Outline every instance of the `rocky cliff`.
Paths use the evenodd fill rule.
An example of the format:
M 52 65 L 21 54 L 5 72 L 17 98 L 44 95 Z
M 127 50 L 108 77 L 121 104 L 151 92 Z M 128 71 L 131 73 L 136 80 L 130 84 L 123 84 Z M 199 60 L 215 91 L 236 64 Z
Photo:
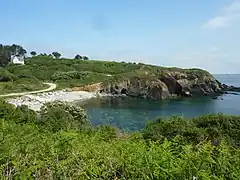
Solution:
M 223 88 L 220 82 L 219 82 L 209 73 L 205 71 L 196 69 L 194 70 L 181 70 L 175 71 L 171 70 L 163 71 L 156 73 L 147 72 L 141 73 L 145 76 L 137 76 L 123 77 L 117 80 L 103 83 L 99 91 L 102 93 L 108 93 L 116 95 L 124 94 L 128 96 L 137 97 L 160 100 L 172 98 L 180 96 L 196 96 L 211 95 L 215 95 L 219 93 L 223 93 Z

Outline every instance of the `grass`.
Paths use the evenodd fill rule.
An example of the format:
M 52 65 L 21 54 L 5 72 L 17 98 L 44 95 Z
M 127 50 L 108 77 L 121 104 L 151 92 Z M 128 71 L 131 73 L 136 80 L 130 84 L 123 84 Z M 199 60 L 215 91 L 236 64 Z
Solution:
M 26 92 L 31 91 L 40 90 L 48 88 L 48 85 L 46 85 L 39 81 L 35 79 L 26 78 L 22 78 L 14 81 L 4 82 L 0 82 L 0 89 L 1 95 L 11 93 Z
M 107 74 L 100 73 L 88 72 L 88 75 L 81 79 L 77 79 L 61 80 L 54 81 L 58 86 L 57 85 L 57 89 L 61 89 L 68 88 L 77 87 L 85 85 L 92 84 L 100 82 L 104 82 L 107 81 L 113 77 L 109 76 L 105 75 Z

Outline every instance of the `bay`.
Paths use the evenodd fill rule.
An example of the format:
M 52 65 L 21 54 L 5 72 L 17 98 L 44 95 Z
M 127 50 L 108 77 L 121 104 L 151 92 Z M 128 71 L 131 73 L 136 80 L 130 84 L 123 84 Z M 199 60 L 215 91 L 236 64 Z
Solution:
M 224 94 L 217 99 L 213 99 L 209 97 L 193 98 L 187 98 L 176 100 L 168 100 L 158 101 L 138 99 L 134 98 L 120 97 L 107 97 L 103 99 L 98 98 L 87 101 L 81 105 L 86 111 L 93 125 L 110 125 L 115 126 L 125 131 L 135 131 L 139 130 L 145 126 L 147 122 L 153 121 L 158 117 L 167 117 L 177 115 L 183 116 L 187 118 L 191 117 L 195 117 L 203 115 L 217 113 L 221 113 L 231 115 L 240 115 L 240 95 L 228 94 Z M 221 82 L 229 85 L 240 86 L 240 75 L 234 75 L 230 74 L 228 75 L 215 75 L 216 79 L 217 79 Z

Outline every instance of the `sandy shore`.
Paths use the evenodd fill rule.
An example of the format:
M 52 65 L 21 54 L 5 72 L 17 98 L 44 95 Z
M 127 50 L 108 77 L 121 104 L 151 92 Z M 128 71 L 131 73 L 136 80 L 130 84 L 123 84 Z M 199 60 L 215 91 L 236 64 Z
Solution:
M 36 94 L 33 95 L 33 94 L 26 95 L 19 97 L 8 99 L 8 103 L 15 105 L 15 106 L 26 105 L 31 109 L 36 111 L 40 110 L 41 107 L 44 103 L 49 102 L 56 101 L 56 100 L 68 102 L 80 101 L 85 100 L 99 96 L 95 92 L 77 91 L 55 91 L 53 92 L 47 92 Z

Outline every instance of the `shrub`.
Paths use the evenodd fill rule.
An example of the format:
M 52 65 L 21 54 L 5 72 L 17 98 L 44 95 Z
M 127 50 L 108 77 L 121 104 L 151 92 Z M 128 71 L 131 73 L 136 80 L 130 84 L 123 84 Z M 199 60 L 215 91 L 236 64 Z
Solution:
M 10 104 L 5 101 L 1 99 L 0 100 L 0 119 L 2 119 L 6 118 L 6 116 L 15 112 L 15 106 L 11 104 Z
M 196 125 L 197 128 L 205 129 L 205 130 L 210 138 L 211 139 L 220 139 L 224 138 L 228 140 L 228 141 L 231 145 L 235 145 L 240 147 L 240 116 L 231 116 L 220 114 L 215 114 L 207 116 L 203 116 L 196 118 L 193 119 L 193 120 Z
M 22 124 L 31 123 L 31 124 L 36 123 L 37 118 L 37 114 L 32 110 L 27 107 L 28 106 L 23 105 L 16 107 L 13 105 L 6 102 L 7 101 L 0 100 L 0 118 L 4 119 L 7 121 L 13 121 L 18 124 Z
M 47 103 L 43 106 L 41 108 L 40 112 L 41 116 L 40 125 L 46 127 L 47 129 L 55 132 L 64 129 L 84 129 L 89 127 L 90 123 L 90 122 L 87 117 L 85 110 L 78 106 L 59 101 L 55 101 L 53 102 Z
M 25 105 L 23 105 L 16 107 L 15 111 L 13 112 L 15 113 L 9 114 L 8 114 L 6 118 L 7 120 L 11 120 L 18 124 L 36 124 L 37 120 L 37 116 L 36 112 L 30 109 Z
M 151 140 L 158 141 L 162 142 L 165 138 L 171 140 L 177 136 L 181 136 L 187 143 L 191 143 L 196 144 L 204 140 L 211 141 L 215 145 L 219 145 L 222 140 L 226 140 L 229 145 L 234 146 L 240 146 L 240 116 L 230 116 L 219 114 L 216 115 L 207 115 L 196 118 L 190 119 L 184 119 L 180 117 L 173 117 L 169 119 L 158 119 L 154 122 L 150 123 L 142 130 L 143 136 L 146 140 Z
M 211 142 L 198 139 L 200 143 L 196 145 L 192 143 L 203 134 L 206 137 L 224 134 L 237 139 L 238 134 L 234 135 L 239 129 L 239 117 L 216 115 L 205 116 L 192 119 L 184 119 L 181 117 L 174 117 L 167 119 L 159 119 L 154 123 L 149 124 L 143 131 L 144 138 L 150 140 L 146 142 L 139 133 L 131 134 L 120 138 L 116 138 L 116 129 L 109 126 L 100 126 L 93 130 L 89 131 L 79 131 L 78 128 L 82 128 L 84 123 L 88 123 L 85 112 L 80 108 L 66 103 L 58 102 L 48 103 L 41 109 L 39 125 L 43 128 L 36 127 L 32 122 L 35 122 L 35 114 L 25 106 L 15 107 L 1 100 L 0 105 L 0 179 L 131 179 L 195 179 L 235 179 L 239 179 L 240 175 L 240 149 L 229 146 L 225 141 L 220 142 L 217 146 L 213 146 Z M 161 139 L 161 143 L 153 141 Z
M 187 143 L 197 143 L 204 139 L 205 135 L 205 132 L 200 129 L 196 128 L 195 124 L 192 121 L 184 119 L 183 117 L 179 117 L 175 116 L 177 117 L 172 117 L 168 119 L 164 119 L 160 118 L 156 120 L 156 122 L 149 123 L 143 130 L 142 133 L 143 133 L 143 137 L 146 139 L 163 142 L 165 138 L 166 139 L 171 140 L 177 136 L 182 136 Z
M 56 72 L 52 75 L 51 80 L 57 81 L 56 80 L 72 79 L 80 79 L 84 78 L 87 74 L 86 72 L 70 71 L 66 72 Z
M 5 82 L 14 80 L 18 79 L 16 78 L 18 77 L 8 71 L 4 68 L 1 68 L 0 66 L 0 82 Z
M 240 167 L 240 151 L 236 149 L 232 150 L 224 143 L 217 147 L 213 147 L 210 143 L 206 143 L 200 144 L 197 148 L 192 145 L 181 145 L 181 150 L 175 148 L 175 143 L 182 143 L 175 139 L 175 142 L 165 141 L 161 144 L 151 142 L 147 145 L 143 140 L 133 141 L 130 139 L 117 139 L 112 142 L 106 142 L 84 132 L 64 131 L 56 133 L 42 132 L 30 126 L 17 126 L 13 124 L 3 123 L 1 122 L 0 131 L 7 135 L 1 140 L 0 163 L 0 178 L 3 179 L 128 179 L 132 180 L 137 179 L 195 179 L 226 179 L 239 179 L 240 175 L 239 169 Z
M 113 140 L 117 138 L 117 128 L 115 128 L 111 126 L 106 125 L 102 125 L 97 127 L 96 128 L 94 131 L 94 132 L 98 137 L 99 138 L 102 140 L 107 141 Z

